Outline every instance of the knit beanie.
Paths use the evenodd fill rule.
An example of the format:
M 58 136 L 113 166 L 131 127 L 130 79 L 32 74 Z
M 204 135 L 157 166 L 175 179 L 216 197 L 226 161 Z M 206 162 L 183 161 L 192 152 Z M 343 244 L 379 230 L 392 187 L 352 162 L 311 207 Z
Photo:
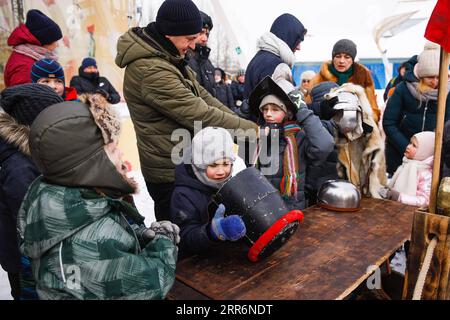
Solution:
M 34 84 L 25 84 L 7 88 L 0 95 L 0 106 L 20 124 L 30 126 L 41 112 L 49 106 L 63 102 L 63 99 L 51 88 L 47 86 L 33 83 Z
M 315 72 L 311 70 L 306 70 L 308 71 L 303 72 L 300 77 L 301 80 L 311 80 L 315 77 L 316 73 Z
M 195 135 L 192 141 L 191 164 L 194 173 L 200 182 L 210 187 L 218 189 L 227 181 L 231 178 L 231 174 L 222 181 L 216 181 L 207 177 L 206 172 L 207 167 L 219 160 L 226 158 L 230 160 L 233 164 L 236 158 L 233 149 L 233 140 L 230 133 L 226 129 L 215 127 L 206 127 Z
M 356 44 L 352 41 L 348 39 L 342 39 L 335 43 L 332 53 L 332 57 L 333 59 L 336 55 L 344 53 L 347 54 L 352 57 L 353 62 L 354 61 L 356 57 L 357 53 L 357 48 Z
M 414 160 L 422 161 L 434 155 L 435 137 L 435 133 L 430 131 L 425 131 L 416 134 L 413 136 L 417 139 L 418 143 L 418 147 L 416 153 L 414 157 Z
M 93 67 L 97 68 L 97 64 L 95 59 L 90 57 L 83 59 L 81 67 L 83 71 L 86 67 L 87 68 L 91 66 L 95 66 Z
M 165 0 L 158 11 L 155 24 L 156 28 L 161 34 L 170 36 L 191 35 L 197 34 L 201 32 L 203 24 L 202 18 L 198 9 L 194 3 L 190 0 Z
M 62 38 L 62 32 L 59 26 L 51 19 L 39 10 L 34 9 L 28 11 L 25 24 L 28 29 L 39 41 L 43 45 L 47 45 L 56 42 Z
M 202 11 L 200 11 L 200 13 L 202 20 L 203 24 L 203 28 L 205 28 L 209 30 L 210 31 L 212 30 L 213 26 L 212 18 L 207 14 Z
M 238 73 L 237 74 L 237 78 L 241 76 L 245 76 L 246 74 L 246 70 L 244 69 L 239 69 Z
M 280 99 L 276 96 L 271 94 L 266 96 L 265 96 L 261 102 L 260 106 L 259 108 L 261 112 L 263 112 L 262 108 L 268 104 L 272 104 L 276 105 L 280 108 L 287 114 L 287 108 L 281 99 Z
M 431 42 L 427 42 L 424 47 L 424 51 L 418 56 L 418 62 L 415 67 L 414 70 L 415 75 L 419 78 L 427 77 L 432 76 L 438 76 L 439 74 L 440 53 L 440 49 L 438 45 Z
M 311 93 L 312 100 L 313 102 L 317 102 L 319 103 L 325 100 L 325 94 L 328 94 L 331 90 L 331 89 L 339 87 L 335 82 L 329 81 L 319 83 L 312 88 Z
M 49 59 L 41 59 L 43 60 L 36 61 L 33 65 L 31 69 L 31 79 L 33 83 L 37 83 L 39 79 L 46 78 L 50 78 L 61 79 L 65 84 L 65 78 L 64 71 L 61 65 L 57 61 Z

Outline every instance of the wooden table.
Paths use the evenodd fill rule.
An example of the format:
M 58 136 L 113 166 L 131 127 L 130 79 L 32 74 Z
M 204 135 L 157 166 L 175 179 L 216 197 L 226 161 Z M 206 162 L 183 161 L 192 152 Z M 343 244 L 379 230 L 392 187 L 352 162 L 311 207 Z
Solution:
M 360 211 L 355 213 L 337 213 L 314 207 L 304 210 L 305 218 L 297 231 L 285 245 L 271 256 L 257 263 L 252 263 L 245 257 L 249 247 L 244 242 L 228 244 L 210 257 L 193 256 L 177 263 L 176 283 L 167 298 L 172 299 L 266 300 L 279 299 L 343 299 L 359 286 L 371 273 L 366 270 L 372 265 L 379 266 L 406 241 L 410 238 L 414 212 L 418 208 L 391 201 L 363 198 Z

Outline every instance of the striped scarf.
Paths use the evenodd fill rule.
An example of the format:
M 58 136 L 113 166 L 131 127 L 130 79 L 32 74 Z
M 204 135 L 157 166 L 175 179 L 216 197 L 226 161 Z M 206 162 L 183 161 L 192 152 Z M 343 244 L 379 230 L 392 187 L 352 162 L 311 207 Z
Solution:
M 298 147 L 296 137 L 297 133 L 302 130 L 300 126 L 294 121 L 289 121 L 284 123 L 284 138 L 287 143 L 284 153 L 283 164 L 283 176 L 280 185 L 280 189 L 282 196 L 286 199 L 290 199 L 293 195 L 297 201 L 298 184 L 300 176 L 299 173 L 299 160 Z
M 44 59 L 49 59 L 57 61 L 58 60 L 58 56 L 53 52 L 43 47 L 26 43 L 28 44 L 23 44 L 16 46 L 15 46 L 13 50 L 18 53 L 25 55 L 34 59 L 37 61 Z

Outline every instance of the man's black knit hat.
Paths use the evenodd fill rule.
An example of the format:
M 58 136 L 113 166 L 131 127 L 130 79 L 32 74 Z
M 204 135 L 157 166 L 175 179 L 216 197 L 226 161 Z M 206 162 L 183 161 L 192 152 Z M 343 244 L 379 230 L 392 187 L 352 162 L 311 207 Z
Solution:
M 4 90 L 0 95 L 0 106 L 20 124 L 26 125 L 30 126 L 39 114 L 42 111 L 51 105 L 63 102 L 63 99 L 51 88 L 47 86 L 33 83 L 34 84 L 27 84 L 11 87 Z
M 202 18 L 198 9 L 194 3 L 190 0 L 165 0 L 158 11 L 156 19 L 156 28 L 161 34 L 170 36 L 193 35 L 201 32 L 203 23 Z

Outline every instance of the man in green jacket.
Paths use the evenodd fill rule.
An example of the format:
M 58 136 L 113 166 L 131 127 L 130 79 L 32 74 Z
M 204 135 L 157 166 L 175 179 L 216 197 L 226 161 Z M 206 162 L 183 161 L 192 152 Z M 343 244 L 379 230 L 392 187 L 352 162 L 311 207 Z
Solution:
M 133 28 L 119 38 L 117 49 L 116 64 L 122 68 L 126 67 L 123 90 L 136 133 L 142 172 L 146 182 L 148 191 L 155 202 L 155 214 L 158 221 L 168 219 L 170 200 L 173 189 L 175 165 L 171 159 L 172 148 L 179 142 L 170 140 L 175 130 L 183 128 L 194 134 L 194 121 L 202 121 L 202 127 L 215 126 L 230 129 L 257 130 L 257 126 L 251 122 L 241 119 L 207 92 L 197 81 L 195 73 L 187 65 L 185 57 L 189 49 L 194 49 L 197 37 L 202 29 L 202 19 L 198 9 L 191 0 L 166 0 L 158 10 L 156 21 L 143 28 Z
M 121 153 L 117 148 L 120 125 L 103 96 L 96 94 L 87 98 L 86 103 L 66 102 L 50 106 L 35 119 L 30 134 L 30 147 L 32 157 L 43 176 L 32 183 L 19 211 L 18 224 L 22 252 L 30 258 L 37 291 L 40 299 L 50 300 L 61 299 L 136 299 L 143 300 L 164 298 L 173 285 L 178 250 L 176 245 L 179 241 L 178 227 L 169 222 L 155 222 L 147 229 L 143 223 L 144 219 L 125 198 L 136 191 L 136 183 L 127 177 L 125 167 L 121 159 Z

